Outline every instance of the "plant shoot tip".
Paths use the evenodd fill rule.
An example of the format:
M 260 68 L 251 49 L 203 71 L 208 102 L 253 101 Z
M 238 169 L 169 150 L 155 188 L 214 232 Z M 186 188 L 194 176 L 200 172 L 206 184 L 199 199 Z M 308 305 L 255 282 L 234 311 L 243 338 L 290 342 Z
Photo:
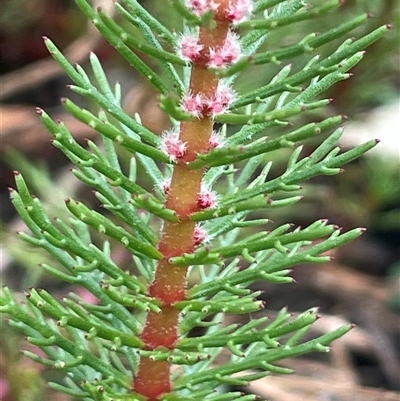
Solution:
M 111 85 L 96 53 L 90 52 L 91 74 L 59 51 L 46 35 L 42 37 L 46 47 L 70 78 L 67 88 L 96 104 L 93 112 L 77 106 L 65 96 L 60 99 L 64 109 L 104 138 L 103 144 L 83 135 L 74 139 L 62 121 L 50 117 L 38 106 L 36 112 L 53 137 L 53 145 L 62 150 L 72 163 L 71 172 L 92 189 L 94 202 L 75 200 L 72 194 L 61 202 L 75 219 L 61 219 L 29 192 L 33 187 L 15 172 L 15 189 L 9 186 L 10 198 L 30 230 L 18 232 L 21 239 L 51 252 L 68 270 L 62 272 L 43 263 L 40 267 L 71 284 L 80 286 L 80 296 L 61 299 L 74 316 L 48 292 L 30 287 L 25 294 L 38 337 L 22 327 L 30 342 L 45 351 L 51 349 L 48 358 L 38 355 L 37 360 L 46 365 L 71 369 L 90 361 L 95 372 L 82 381 L 75 374 L 74 385 L 90 383 L 87 390 L 110 401 L 118 399 L 118 391 L 128 391 L 123 380 L 114 391 L 105 381 L 89 377 L 116 377 L 113 371 L 135 376 L 130 387 L 142 399 L 175 398 L 175 375 L 170 374 L 174 364 L 194 365 L 194 374 L 183 378 L 189 398 L 197 379 L 207 381 L 208 372 L 196 371 L 196 363 L 214 357 L 206 352 L 210 345 L 231 350 L 232 355 L 249 358 L 249 369 L 259 368 L 250 350 L 241 355 L 242 340 L 235 342 L 238 324 L 232 324 L 226 332 L 232 340 L 207 329 L 218 324 L 214 316 L 225 323 L 225 313 L 250 313 L 268 306 L 262 291 L 252 291 L 252 285 L 261 278 L 274 282 L 297 283 L 290 268 L 302 262 L 323 262 L 334 259 L 325 253 L 366 231 L 361 227 L 343 234 L 340 227 L 317 215 L 305 226 L 284 221 L 270 232 L 261 227 L 272 220 L 252 218 L 270 206 L 292 205 L 305 195 L 279 199 L 276 191 L 297 191 L 305 180 L 345 171 L 340 167 L 375 145 L 373 140 L 350 151 L 342 152 L 338 143 L 347 116 L 316 118 L 286 133 L 282 139 L 262 135 L 265 126 L 296 126 L 291 117 L 334 101 L 329 95 L 314 103 L 313 99 L 332 85 L 353 75 L 351 71 L 370 45 L 392 26 L 387 24 L 356 40 L 348 33 L 373 15 L 365 13 L 348 23 L 339 22 L 338 30 L 325 30 L 323 24 L 312 24 L 310 28 L 321 27 L 321 34 L 308 31 L 293 49 L 310 60 L 305 65 L 287 61 L 292 46 L 265 52 L 257 47 L 267 36 L 257 29 L 269 30 L 284 25 L 277 21 L 251 21 L 242 27 L 255 30 L 254 37 L 241 31 L 241 23 L 252 17 L 254 4 L 257 15 L 284 0 L 172 0 L 183 23 L 170 28 L 139 6 L 117 6 L 123 16 L 141 31 L 139 40 L 101 6 L 90 5 L 88 0 L 77 0 L 86 15 L 122 56 L 158 90 L 161 109 L 169 115 L 172 128 L 158 135 L 144 126 L 138 113 L 126 114 L 123 105 L 124 87 Z M 281 177 L 267 177 L 269 164 L 264 154 L 286 147 L 294 147 L 312 136 L 332 130 L 332 134 L 304 158 L 296 149 Z M 269 85 L 232 86 L 236 77 L 252 64 L 280 64 L 280 70 Z M 71 326 L 82 331 L 82 343 L 115 339 L 109 347 L 103 347 L 97 352 L 70 346 L 72 360 L 64 360 L 61 339 Z M 264 317 L 241 325 L 250 332 L 259 332 L 262 336 L 247 337 L 246 346 L 260 340 L 284 358 L 286 348 L 273 338 L 264 337 Z M 288 320 L 294 335 L 299 329 L 298 321 L 313 322 L 321 317 L 316 308 L 289 314 L 287 306 L 280 316 Z M 329 57 L 314 56 L 321 45 L 339 39 L 339 34 L 345 35 L 343 44 Z M 134 260 L 135 272 L 113 260 L 121 244 Z M 107 367 L 108 352 L 130 352 L 120 362 Z M 121 168 L 115 143 L 129 153 L 129 167 Z M 307 17 L 317 17 L 326 10 L 305 8 Z M 200 338 L 186 336 L 193 328 L 204 330 Z M 43 312 L 50 314 L 52 324 L 44 317 L 40 326 L 35 319 Z M 297 7 L 283 6 L 289 22 Z M 91 229 L 108 238 L 92 241 Z M 346 323 L 331 339 L 355 326 Z M 6 307 L 14 313 L 19 306 L 11 299 Z M 157 68 L 153 68 L 146 56 L 158 59 Z M 121 321 L 135 336 L 119 329 Z M 30 326 L 29 318 L 22 317 L 21 326 Z M 262 399 L 237 391 L 242 398 Z M 154 383 L 163 376 L 161 387 L 154 390 Z M 134 308 L 140 309 L 140 320 L 130 311 Z M 287 324 L 274 319 L 277 330 Z M 114 311 L 118 325 L 107 317 Z M 227 126 L 241 126 L 233 134 Z M 317 343 L 320 351 L 328 349 L 322 343 Z M 104 316 L 105 328 L 98 325 Z M 212 385 L 206 396 L 216 390 Z M 136 50 L 147 55 L 137 57 Z M 337 0 L 344 7 L 348 1 Z M 142 3 L 133 0 L 122 3 Z

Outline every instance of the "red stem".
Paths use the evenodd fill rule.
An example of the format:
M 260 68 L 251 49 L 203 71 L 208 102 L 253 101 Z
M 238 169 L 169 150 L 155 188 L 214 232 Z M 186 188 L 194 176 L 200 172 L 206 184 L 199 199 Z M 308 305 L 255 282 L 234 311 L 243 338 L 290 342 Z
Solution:
M 175 210 L 180 219 L 178 222 L 165 222 L 158 250 L 165 256 L 158 264 L 154 280 L 149 289 L 149 294 L 160 301 L 163 305 L 160 313 L 149 311 L 141 338 L 146 345 L 146 349 L 151 350 L 159 348 L 173 349 L 179 336 L 178 324 L 179 318 L 179 312 L 173 305 L 186 298 L 187 284 L 187 273 L 188 267 L 179 267 L 169 264 L 169 258 L 194 251 L 193 235 L 196 224 L 189 219 L 190 214 L 199 210 L 198 197 L 204 173 L 202 169 L 194 170 L 188 170 L 187 162 L 194 160 L 198 153 L 206 153 L 209 148 L 209 141 L 213 128 L 213 120 L 206 116 L 201 118 L 181 123 L 180 132 L 180 139 L 186 143 L 186 152 L 184 156 L 175 167 L 165 207 Z M 210 48 L 216 48 L 222 45 L 228 32 L 229 26 L 227 22 L 218 20 L 214 29 L 204 27 L 200 29 L 200 43 L 204 46 L 201 59 L 193 67 L 190 86 L 190 91 L 194 94 L 201 93 L 210 98 L 214 95 L 218 85 L 218 78 L 205 65 Z M 133 391 L 146 397 L 148 401 L 158 401 L 162 395 L 168 393 L 173 389 L 170 378 L 171 372 L 171 364 L 167 361 L 155 361 L 145 357 L 141 357 L 137 374 L 133 384 Z M 226 0 L 220 0 L 221 6 L 225 5 Z

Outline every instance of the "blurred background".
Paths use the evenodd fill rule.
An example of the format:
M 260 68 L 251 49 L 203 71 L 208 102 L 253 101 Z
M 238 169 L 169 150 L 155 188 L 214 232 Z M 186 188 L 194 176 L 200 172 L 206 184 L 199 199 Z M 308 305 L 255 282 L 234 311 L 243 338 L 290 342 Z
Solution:
M 381 138 L 380 145 L 363 158 L 345 166 L 345 173 L 334 177 L 321 177 L 304 184 L 304 200 L 290 209 L 278 210 L 267 216 L 277 225 L 288 221 L 305 226 L 319 218 L 326 218 L 347 230 L 358 226 L 367 227 L 368 231 L 358 240 L 333 252 L 334 261 L 326 265 L 302 265 L 293 271 L 297 284 L 281 286 L 260 283 L 269 316 L 285 306 L 295 313 L 315 306 L 319 307 L 321 318 L 315 326 L 314 333 L 324 333 L 349 321 L 358 325 L 346 337 L 336 342 L 329 355 L 315 355 L 284 362 L 296 371 L 294 375 L 260 380 L 244 391 L 253 392 L 270 401 L 364 401 L 399 400 L 400 391 L 400 195 L 400 3 L 395 0 L 343 0 L 338 11 L 318 20 L 274 31 L 266 42 L 265 50 L 295 43 L 311 32 L 322 32 L 364 12 L 373 13 L 373 18 L 352 33 L 356 38 L 387 22 L 394 26 L 385 37 L 370 47 L 363 61 L 354 68 L 352 78 L 336 85 L 323 96 L 335 100 L 321 115 L 302 116 L 296 124 L 333 114 L 343 114 L 349 117 L 342 144 L 346 148 L 374 138 Z M 96 206 L 94 195 L 69 173 L 70 162 L 52 145 L 50 136 L 38 120 L 34 107 L 42 107 L 56 119 L 64 121 L 81 143 L 98 137 L 94 132 L 68 115 L 60 105 L 60 97 L 67 96 L 88 107 L 90 103 L 77 97 L 65 87 L 71 82 L 48 54 L 41 37 L 48 36 L 64 51 L 70 61 L 88 66 L 88 53 L 93 51 L 100 57 L 111 83 L 122 82 L 125 109 L 130 113 L 139 113 L 145 126 L 158 133 L 168 127 L 168 118 L 157 108 L 157 95 L 98 34 L 82 15 L 72 0 L 0 0 L 0 212 L 0 264 L 1 284 L 10 286 L 23 298 L 23 291 L 32 286 L 46 288 L 61 296 L 78 290 L 61 284 L 41 271 L 39 263 L 49 262 L 48 255 L 21 242 L 15 232 L 26 229 L 9 202 L 8 187 L 14 187 L 13 170 L 21 171 L 31 186 L 32 193 L 41 198 L 52 216 L 66 216 L 66 210 L 62 207 L 65 197 L 76 197 Z M 20 350 L 33 348 L 1 319 L 0 401 L 73 401 L 68 396 L 53 393 L 44 383 L 49 380 L 61 380 L 63 373 L 39 366 L 21 355 Z M 268 83 L 281 67 L 269 65 L 244 75 L 237 86 L 241 91 Z M 179 26 L 175 14 L 160 1 L 148 0 L 141 2 L 171 28 Z M 267 155 L 274 160 L 273 174 L 279 174 L 284 168 L 288 152 Z M 114 257 L 125 269 L 130 267 L 130 259 L 122 249 L 114 249 Z M 283 62 L 293 64 L 293 71 L 301 69 L 310 55 Z M 96 4 L 114 13 L 112 0 L 94 0 Z M 339 45 L 344 38 L 317 51 L 324 55 Z M 316 144 L 308 141 L 304 153 L 310 153 Z M 129 155 L 121 153 L 122 160 L 128 160 Z

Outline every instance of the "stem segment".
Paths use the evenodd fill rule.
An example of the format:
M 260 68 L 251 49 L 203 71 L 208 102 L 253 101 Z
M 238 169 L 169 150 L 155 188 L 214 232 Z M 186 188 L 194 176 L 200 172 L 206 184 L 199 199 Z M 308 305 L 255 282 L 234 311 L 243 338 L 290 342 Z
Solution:
M 165 256 L 158 264 L 154 280 L 149 289 L 150 295 L 162 302 L 161 313 L 149 312 L 141 338 L 146 345 L 146 349 L 153 350 L 160 347 L 172 350 L 179 337 L 178 323 L 179 319 L 179 311 L 174 308 L 174 304 L 185 299 L 187 290 L 187 275 L 188 267 L 179 267 L 169 264 L 169 258 L 194 251 L 194 241 L 193 236 L 196 223 L 188 219 L 191 214 L 200 210 L 198 199 L 204 173 L 204 169 L 189 170 L 187 166 L 189 162 L 193 161 L 198 153 L 206 153 L 209 149 L 209 143 L 213 130 L 213 119 L 206 114 L 200 117 L 180 124 L 180 140 L 186 144 L 186 151 L 184 155 L 175 166 L 166 204 L 167 208 L 175 210 L 180 219 L 178 222 L 165 222 L 159 245 L 159 251 Z M 222 46 L 229 30 L 229 25 L 227 21 L 216 18 L 216 24 L 212 27 L 201 27 L 199 34 L 199 44 L 203 46 L 200 57 L 193 66 L 190 85 L 190 91 L 193 95 L 200 94 L 210 99 L 215 97 L 219 81 L 215 74 L 206 66 L 210 50 L 218 48 Z M 172 388 L 170 377 L 171 369 L 171 363 L 164 361 L 154 361 L 146 357 L 142 357 L 139 364 L 139 368 L 133 384 L 134 391 L 147 397 L 148 401 L 158 401 L 162 395 L 170 392 Z M 221 0 L 220 8 L 225 6 L 226 1 Z

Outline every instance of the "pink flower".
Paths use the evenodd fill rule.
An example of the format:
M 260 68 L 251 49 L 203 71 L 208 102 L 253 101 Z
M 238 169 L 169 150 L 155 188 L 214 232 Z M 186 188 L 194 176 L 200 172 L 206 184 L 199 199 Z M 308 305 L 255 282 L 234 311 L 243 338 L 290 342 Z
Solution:
M 186 144 L 182 142 L 179 138 L 179 132 L 173 129 L 165 132 L 164 133 L 161 138 L 161 143 L 160 148 L 169 156 L 172 161 L 174 161 L 183 157 L 186 151 Z
M 200 56 L 200 52 L 204 46 L 198 43 L 198 37 L 194 34 L 186 34 L 188 35 L 183 35 L 178 39 L 176 44 L 177 50 L 178 55 L 184 60 L 193 62 L 197 60 Z
M 207 105 L 208 113 L 213 116 L 224 113 L 229 107 L 235 99 L 236 95 L 232 88 L 225 84 L 220 83 L 215 94 L 213 98 L 207 100 Z
M 171 184 L 171 179 L 165 179 L 159 184 L 165 195 L 168 195 L 170 190 Z
M 198 118 L 205 114 L 213 116 L 224 113 L 236 98 L 236 94 L 227 84 L 220 83 L 213 97 L 208 98 L 199 92 L 195 95 L 188 93 L 183 97 L 181 106 L 184 111 Z
M 215 11 L 220 6 L 213 0 L 187 0 L 186 3 L 188 8 L 195 14 L 199 16 L 201 16 L 210 11 Z
M 209 141 L 209 147 L 210 149 L 214 149 L 222 146 L 224 142 L 221 134 L 220 133 L 220 132 L 213 131 Z
M 214 49 L 210 49 L 209 54 L 209 58 L 207 66 L 211 68 L 225 68 L 239 60 L 242 54 L 241 49 L 239 38 L 237 35 L 232 32 L 228 32 L 227 36 L 222 46 L 218 48 Z
M 216 192 L 211 190 L 207 187 L 204 185 L 202 185 L 200 192 L 198 196 L 198 207 L 202 209 L 215 207 L 217 203 L 218 199 L 218 196 Z
M 202 94 L 198 93 L 195 95 L 189 93 L 185 95 L 184 96 L 182 100 L 182 106 L 181 106 L 184 111 L 198 118 L 201 117 L 204 107 L 205 103 L 204 101 L 204 97 Z
M 193 242 L 195 246 L 198 246 L 205 242 L 207 242 L 207 232 L 203 225 L 199 224 L 196 224 L 193 235 Z
M 251 14 L 253 9 L 252 0 L 232 0 L 226 14 L 226 18 L 230 21 L 234 23 L 239 23 L 245 21 Z

